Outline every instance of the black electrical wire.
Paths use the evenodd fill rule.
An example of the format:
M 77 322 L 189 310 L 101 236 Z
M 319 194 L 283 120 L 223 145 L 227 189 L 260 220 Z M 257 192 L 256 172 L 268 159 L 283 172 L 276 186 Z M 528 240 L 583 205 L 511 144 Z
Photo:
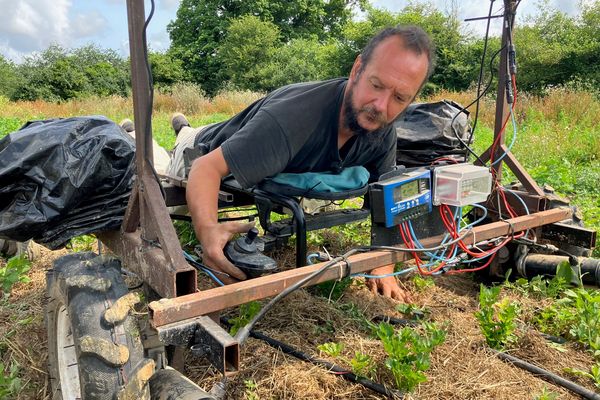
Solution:
M 481 86 L 483 79 L 484 68 L 485 58 L 487 53 L 487 49 L 489 40 L 489 32 L 494 1 L 495 0 L 491 0 L 488 15 L 485 34 L 484 39 L 484 46 L 481 59 L 480 66 L 478 81 L 477 92 L 476 105 L 474 123 L 471 132 L 469 136 L 468 143 L 470 143 L 472 139 L 477 126 L 480 107 L 480 100 L 483 95 L 487 92 L 488 86 L 482 94 L 481 90 Z M 477 155 L 477 159 L 481 162 L 482 161 Z M 467 147 L 468 151 L 470 149 Z
M 543 379 L 555 384 L 563 387 L 577 394 L 586 399 L 596 400 L 600 400 L 600 395 L 573 382 L 551 372 L 506 353 L 491 349 L 491 351 L 501 359 L 505 361 L 509 362 L 513 365 L 528 371 Z
M 484 89 L 478 97 L 466 106 L 462 108 L 455 115 L 451 121 L 452 130 L 455 136 L 467 151 L 477 158 L 477 159 L 482 165 L 486 165 L 481 158 L 468 144 L 472 141 L 475 130 L 477 123 L 477 119 L 476 119 L 472 130 L 466 143 L 462 139 L 454 128 L 454 121 L 461 113 L 465 113 L 469 107 L 478 102 L 488 91 L 493 81 L 494 75 L 494 71 L 493 64 L 495 59 L 501 52 L 507 46 L 503 46 L 494 53 L 490 59 L 489 67 L 490 71 L 490 77 Z
M 248 324 L 239 330 L 235 337 L 236 340 L 241 344 L 245 341 L 256 323 L 279 301 L 294 291 L 300 288 L 312 280 L 320 276 L 328 269 L 339 262 L 345 262 L 348 257 L 358 252 L 365 251 L 362 249 L 352 249 L 341 256 L 337 257 L 326 263 L 322 267 L 281 292 L 267 303 Z
M 149 94 L 148 92 L 149 99 L 147 107 L 147 112 L 146 121 L 151 122 L 153 109 L 153 94 L 154 94 L 152 73 L 148 57 L 147 44 L 147 28 L 154 15 L 155 9 L 155 4 L 154 0 L 151 0 L 151 9 L 149 15 L 145 21 L 142 34 L 143 56 L 144 65 L 147 72 L 148 78 Z M 163 199 L 166 199 L 166 193 L 160 181 L 160 178 L 152 162 L 146 156 L 145 161 L 150 167 L 150 169 L 160 189 Z
M 430 248 L 420 248 L 416 249 L 387 246 L 367 246 L 353 249 L 347 252 L 343 255 L 335 258 L 323 265 L 321 268 L 292 285 L 281 292 L 267 303 L 247 325 L 240 329 L 236 335 L 235 339 L 241 344 L 246 340 L 250 332 L 256 323 L 279 301 L 288 295 L 324 273 L 328 269 L 339 262 L 347 262 L 347 258 L 352 255 L 359 252 L 365 252 L 371 250 L 385 250 L 397 252 L 430 252 L 446 248 L 453 244 L 462 240 L 472 232 L 469 228 L 463 235 L 449 242 Z M 348 264 L 347 266 L 347 273 L 350 273 Z
M 483 91 L 481 91 L 481 84 L 483 77 L 484 64 L 489 40 L 489 28 L 492 17 L 492 9 L 494 0 L 491 0 L 490 4 L 490 8 L 487 19 L 487 24 L 484 42 L 484 47 L 480 65 L 478 81 L 477 95 L 476 99 L 466 106 L 459 110 L 459 112 L 455 114 L 451 121 L 450 125 L 455 136 L 462 145 L 467 151 L 465 154 L 465 159 L 468 159 L 468 153 L 470 153 L 483 165 L 485 164 L 477 153 L 471 149 L 468 143 L 471 143 L 475 131 L 477 126 L 479 111 L 479 100 L 486 94 L 490 87 L 493 80 L 493 61 L 503 48 L 502 48 L 493 55 L 490 60 L 490 78 Z M 466 110 L 474 104 L 476 104 L 476 110 L 474 123 L 467 142 L 463 141 L 454 127 L 454 123 L 457 117 L 462 113 L 466 114 Z
M 235 217 L 219 218 L 218 219 L 219 222 L 234 221 L 244 220 L 248 219 L 251 220 L 259 216 L 257 215 L 259 214 L 249 214 L 251 215 Z M 174 220 L 184 221 L 188 222 L 192 222 L 192 218 L 188 215 L 170 214 L 170 218 Z

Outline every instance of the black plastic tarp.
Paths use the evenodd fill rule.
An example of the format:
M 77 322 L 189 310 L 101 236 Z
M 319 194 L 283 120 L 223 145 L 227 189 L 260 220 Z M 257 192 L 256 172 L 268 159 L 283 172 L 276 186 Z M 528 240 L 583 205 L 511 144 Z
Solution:
M 463 107 L 452 101 L 443 100 L 438 102 L 411 104 L 399 119 L 394 124 L 397 136 L 397 164 L 409 167 L 428 165 L 433 161 L 441 157 L 454 156 L 464 153 L 464 149 L 456 136 L 458 135 L 466 143 L 470 135 L 471 129 L 467 111 L 459 113 Z
M 133 140 L 116 124 L 103 116 L 73 117 L 72 118 L 29 122 L 21 128 L 0 140 L 0 238 L 22 241 L 32 239 L 52 249 L 60 248 L 71 238 L 79 235 L 119 228 L 122 221 L 134 178 L 135 166 L 135 146 Z

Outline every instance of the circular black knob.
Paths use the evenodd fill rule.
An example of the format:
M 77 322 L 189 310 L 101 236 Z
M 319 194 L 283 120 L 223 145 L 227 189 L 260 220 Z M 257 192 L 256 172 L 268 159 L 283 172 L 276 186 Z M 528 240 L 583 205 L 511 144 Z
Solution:
M 246 243 L 249 244 L 253 243 L 256 238 L 257 237 L 259 232 L 257 228 L 255 227 L 254 227 L 250 229 L 247 234 L 245 240 Z

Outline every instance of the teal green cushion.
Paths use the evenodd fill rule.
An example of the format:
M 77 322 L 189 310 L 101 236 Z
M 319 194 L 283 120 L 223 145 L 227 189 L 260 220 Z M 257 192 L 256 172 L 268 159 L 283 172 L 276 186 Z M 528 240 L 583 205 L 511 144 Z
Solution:
M 323 172 L 289 173 L 281 173 L 268 179 L 278 184 L 290 186 L 301 190 L 305 190 L 313 192 L 334 193 L 356 190 L 364 187 L 368 182 L 370 174 L 367 169 L 361 166 L 354 166 L 343 169 L 339 174 Z

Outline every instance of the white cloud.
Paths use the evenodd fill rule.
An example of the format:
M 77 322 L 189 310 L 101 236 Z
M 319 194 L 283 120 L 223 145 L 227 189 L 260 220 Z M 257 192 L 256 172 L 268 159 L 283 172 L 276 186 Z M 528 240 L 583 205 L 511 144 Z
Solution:
M 176 8 L 178 8 L 180 1 L 181 0 L 158 0 L 158 1 L 160 8 L 164 9 L 169 10 Z
M 1 46 L 3 54 L 13 53 L 13 57 L 17 58 L 21 55 L 46 48 L 51 43 L 67 44 L 69 40 L 69 26 L 68 12 L 71 5 L 71 0 L 22 0 L 18 1 L 8 0 L 0 0 L 0 35 L 5 41 Z
M 107 28 L 108 21 L 99 11 L 95 10 L 84 14 L 82 13 L 76 15 L 71 23 L 71 33 L 74 38 L 81 38 L 93 36 L 99 34 Z

